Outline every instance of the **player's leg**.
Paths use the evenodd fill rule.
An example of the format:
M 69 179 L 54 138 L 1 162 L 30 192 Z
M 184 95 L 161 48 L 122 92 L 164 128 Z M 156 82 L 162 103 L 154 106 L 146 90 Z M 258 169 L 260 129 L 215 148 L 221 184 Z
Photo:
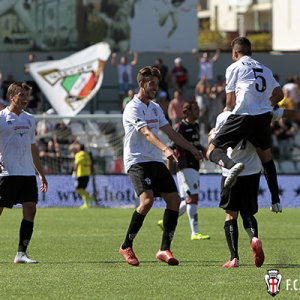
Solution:
M 23 219 L 20 226 L 18 251 L 15 258 L 14 263 L 37 263 L 37 261 L 31 259 L 27 256 L 26 252 L 32 236 L 34 224 L 34 220 L 36 212 L 36 202 L 24 202 L 23 204 L 22 202 L 23 212 Z
M 236 211 L 226 210 L 225 222 L 224 227 L 225 235 L 227 242 L 228 247 L 231 255 L 231 257 L 229 261 L 223 265 L 223 267 L 230 268 L 239 266 L 238 244 L 238 225 L 237 223 L 238 211 Z
M 210 239 L 210 237 L 211 236 L 202 234 L 199 232 L 198 215 L 198 197 L 199 197 L 198 193 L 188 196 L 186 201 L 187 205 L 187 213 L 189 220 L 191 231 L 191 240 L 197 240 Z
M 140 264 L 134 253 L 132 249 L 133 240 L 139 231 L 143 224 L 144 219 L 147 214 L 151 208 L 153 204 L 154 198 L 154 194 L 152 184 L 155 180 L 155 164 L 150 163 L 139 163 L 132 166 L 131 167 L 128 172 L 136 193 L 139 197 L 140 203 L 132 215 L 132 217 L 126 234 L 124 243 L 120 246 L 119 252 L 125 259 L 129 264 L 137 266 Z
M 246 194 L 241 199 L 241 208 L 240 212 L 243 220 L 243 225 L 250 238 L 250 243 L 253 256 L 255 264 L 258 267 L 262 266 L 265 258 L 264 253 L 262 246 L 262 242 L 258 238 L 258 226 L 256 218 L 254 216 L 258 210 L 258 194 L 260 177 L 260 173 L 256 174 L 245 176 L 241 177 L 242 179 L 240 185 L 241 191 L 245 191 L 247 186 L 248 189 Z
M 14 263 L 37 263 L 37 261 L 31 259 L 27 256 L 26 251 L 32 236 L 34 225 L 34 221 L 36 213 L 36 205 L 38 201 L 38 193 L 36 177 L 34 176 L 19 176 L 15 180 L 17 185 L 18 183 L 21 187 L 21 190 L 19 192 L 22 198 L 17 202 L 22 204 L 23 212 L 23 219 L 21 223 L 19 234 L 19 240 L 18 251 L 15 258 Z
M 263 150 L 261 148 L 257 148 L 257 152 L 261 160 L 264 170 L 264 174 L 271 194 L 272 202 L 271 210 L 277 213 L 282 212 L 282 208 L 280 204 L 279 191 L 276 168 L 273 160 L 270 148 Z
M 168 193 L 161 193 L 161 195 L 164 199 L 167 205 L 164 213 L 163 222 L 163 233 L 161 245 L 160 250 L 156 253 L 156 258 L 171 265 L 178 265 L 179 263 L 177 259 L 175 259 L 171 251 L 170 252 L 171 243 L 173 239 L 175 231 L 177 224 L 179 212 L 180 200 L 178 192 L 172 192 Z
M 3 211 L 4 207 L 0 207 L 0 217 Z
M 88 184 L 89 177 L 87 176 L 80 176 L 82 177 L 77 177 L 75 181 L 75 190 L 82 198 L 84 202 L 84 204 L 79 208 L 84 209 L 89 208 L 88 202 L 89 198 L 89 194 L 86 190 L 86 188 Z

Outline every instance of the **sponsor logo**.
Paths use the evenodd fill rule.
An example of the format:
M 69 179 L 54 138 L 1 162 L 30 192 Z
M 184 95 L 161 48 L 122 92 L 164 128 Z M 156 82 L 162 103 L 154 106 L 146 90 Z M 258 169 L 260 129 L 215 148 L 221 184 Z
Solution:
M 222 160 L 219 160 L 218 163 L 219 166 L 224 167 L 224 164 Z
M 151 185 L 151 179 L 149 178 L 145 178 L 145 183 L 146 181 L 147 185 Z
M 267 287 L 267 292 L 272 296 L 274 296 L 278 294 L 280 289 L 280 285 L 282 277 L 280 273 L 279 274 L 279 270 L 273 269 L 274 270 L 270 270 L 266 271 L 268 272 L 265 276 L 265 280 Z

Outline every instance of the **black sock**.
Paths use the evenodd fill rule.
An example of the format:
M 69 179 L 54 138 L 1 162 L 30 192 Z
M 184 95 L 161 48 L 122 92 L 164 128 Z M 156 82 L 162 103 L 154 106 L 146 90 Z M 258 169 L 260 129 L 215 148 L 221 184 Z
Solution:
M 231 255 L 231 260 L 233 260 L 235 258 L 239 258 L 238 253 L 238 230 L 237 221 L 236 219 L 232 219 L 232 220 L 225 221 L 224 229 L 227 242 Z
M 168 209 L 166 209 L 164 213 L 163 223 L 164 227 L 162 241 L 160 250 L 170 250 L 170 245 L 173 238 L 177 223 L 179 212 Z
M 23 219 L 21 223 L 19 237 L 20 238 L 19 241 L 18 252 L 26 252 L 29 242 L 30 242 L 33 231 L 33 227 L 34 223 Z
M 216 149 L 213 149 L 209 156 L 210 161 L 215 163 L 221 166 L 221 167 L 225 167 L 227 169 L 231 169 L 235 164 L 235 162 L 230 159 L 223 150 L 219 148 L 214 148 Z
M 269 189 L 271 194 L 272 200 L 272 204 L 279 202 L 280 204 L 279 192 L 276 168 L 273 160 L 268 161 L 270 162 L 264 163 L 263 162 L 264 173 Z
M 258 227 L 256 218 L 252 215 L 250 216 L 242 216 L 243 220 L 243 225 L 246 231 L 250 238 L 250 243 L 253 237 L 258 237 Z
M 132 216 L 131 222 L 129 226 L 128 231 L 126 235 L 125 241 L 122 245 L 122 249 L 125 249 L 129 247 L 132 247 L 133 240 L 139 231 L 142 226 L 145 216 L 140 214 L 136 211 L 135 210 Z

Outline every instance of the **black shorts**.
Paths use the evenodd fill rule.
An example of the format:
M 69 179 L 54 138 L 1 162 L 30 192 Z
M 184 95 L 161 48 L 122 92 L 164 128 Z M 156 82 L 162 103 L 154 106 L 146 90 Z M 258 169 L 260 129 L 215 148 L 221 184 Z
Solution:
M 167 168 L 164 163 L 158 162 L 145 162 L 143 163 L 139 163 L 132 165 L 128 171 L 131 180 L 137 195 L 138 196 L 147 190 L 152 190 L 155 197 L 160 197 L 160 192 L 167 193 L 178 192 L 175 182 L 171 174 Z
M 240 211 L 242 215 L 254 215 L 258 210 L 258 193 L 260 177 L 260 173 L 246 176 L 241 176 L 237 177 L 237 180 L 234 186 L 230 189 L 225 189 L 224 184 L 226 177 L 222 176 L 221 187 L 221 200 L 219 206 L 220 207 L 226 210 Z
M 12 208 L 15 204 L 27 202 L 33 202 L 38 203 L 38 192 L 37 185 L 36 176 L 4 176 L 0 178 L 0 207 Z
M 269 112 L 264 114 L 258 115 L 230 115 L 225 123 L 212 141 L 213 145 L 221 148 L 226 147 L 235 147 L 241 140 L 246 139 L 251 142 L 254 146 L 265 150 L 271 147 L 271 130 L 270 126 L 272 117 L 272 114 Z
M 89 176 L 80 176 L 82 177 L 77 177 L 75 181 L 75 189 L 86 189 L 89 181 Z

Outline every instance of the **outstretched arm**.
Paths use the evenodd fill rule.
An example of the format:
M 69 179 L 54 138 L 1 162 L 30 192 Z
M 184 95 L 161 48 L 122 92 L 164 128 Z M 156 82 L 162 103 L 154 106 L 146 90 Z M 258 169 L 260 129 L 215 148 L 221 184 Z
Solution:
M 221 51 L 220 49 L 217 49 L 215 54 L 213 58 L 212 59 L 213 62 L 216 62 L 218 59 L 220 55 Z
M 202 153 L 198 150 L 191 144 L 180 134 L 173 129 L 170 125 L 171 124 L 166 124 L 166 125 L 160 128 L 163 132 L 167 134 L 170 139 L 176 144 L 181 147 L 191 152 L 197 160 L 201 160 L 204 158 L 203 157 Z
M 134 57 L 132 61 L 131 62 L 131 66 L 135 66 L 138 62 L 138 53 L 136 52 L 134 52 Z

